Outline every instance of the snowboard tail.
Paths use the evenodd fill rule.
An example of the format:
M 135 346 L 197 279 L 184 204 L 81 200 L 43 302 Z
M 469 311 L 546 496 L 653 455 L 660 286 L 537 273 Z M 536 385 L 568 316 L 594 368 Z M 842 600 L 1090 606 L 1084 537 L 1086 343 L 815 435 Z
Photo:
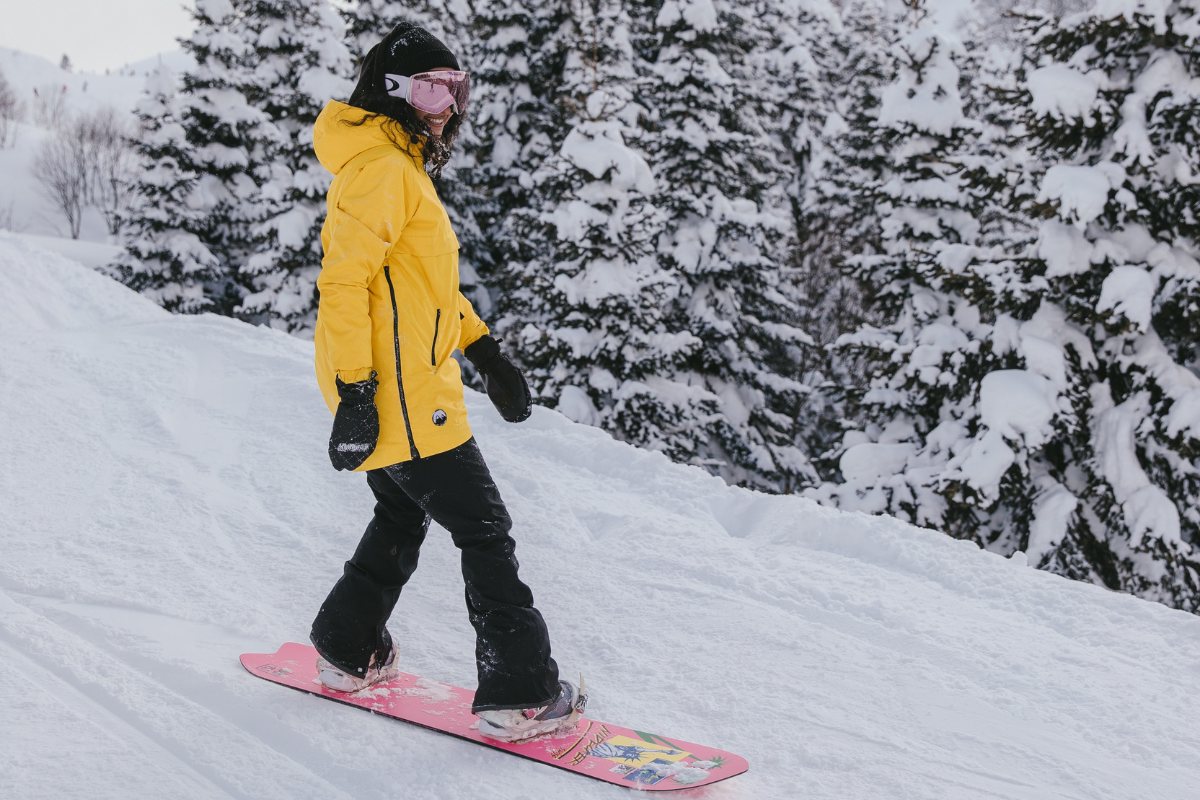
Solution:
M 287 642 L 275 654 L 243 654 L 240 661 L 250 673 L 269 681 L 461 738 L 482 745 L 610 783 L 648 791 L 669 791 L 704 786 L 747 772 L 748 762 L 737 755 L 705 746 L 635 730 L 583 717 L 572 729 L 524 743 L 503 743 L 483 737 L 477 731 L 478 719 L 471 711 L 474 692 L 405 673 L 393 680 L 353 694 L 332 692 L 317 681 L 316 650 L 308 645 Z

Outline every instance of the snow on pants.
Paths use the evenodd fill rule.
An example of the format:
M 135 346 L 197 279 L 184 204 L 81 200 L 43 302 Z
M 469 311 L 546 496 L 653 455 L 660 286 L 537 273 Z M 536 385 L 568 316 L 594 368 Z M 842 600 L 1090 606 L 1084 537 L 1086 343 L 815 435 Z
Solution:
M 384 660 L 392 644 L 386 625 L 403 587 L 417 568 L 419 551 L 432 519 L 448 531 L 461 553 L 467 610 L 477 636 L 476 651 L 478 686 L 472 711 L 543 706 L 558 695 L 558 668 L 551 656 L 547 628 L 528 587 L 519 579 L 514 540 L 510 537 L 511 521 L 474 438 L 453 450 L 367 472 L 368 483 L 377 500 L 374 515 L 343 574 L 322 605 L 312 627 L 311 640 L 321 656 L 348 673 L 363 676 L 373 656 Z

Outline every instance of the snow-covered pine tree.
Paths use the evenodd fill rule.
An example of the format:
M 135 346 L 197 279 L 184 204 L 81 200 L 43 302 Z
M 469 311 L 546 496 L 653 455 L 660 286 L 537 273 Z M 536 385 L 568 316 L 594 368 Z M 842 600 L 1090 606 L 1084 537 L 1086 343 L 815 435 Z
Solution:
M 892 353 L 865 399 L 880 427 L 849 437 L 841 463 L 845 484 L 818 493 L 845 505 L 887 510 L 1010 555 L 1021 552 L 1034 566 L 1200 612 L 1196 542 L 1200 399 L 1194 329 L 1200 278 L 1193 209 L 1200 163 L 1192 130 L 1198 107 L 1194 91 L 1194 9 L 1130 3 L 1059 19 L 1033 14 L 1026 17 L 1027 56 L 1016 87 L 999 91 L 1017 104 L 979 112 L 980 135 L 942 158 L 954 179 L 954 193 L 898 183 L 892 195 L 952 198 L 973 224 L 956 228 L 974 235 L 928 237 L 910 251 L 910 287 L 891 296 L 925 300 L 906 303 L 891 329 L 856 339 Z M 883 226 L 886 254 L 890 231 L 912 228 L 919 215 Z M 990 135 L 1017 119 L 1008 141 Z M 1005 83 L 999 71 L 982 82 Z
M 782 142 L 766 122 L 771 101 L 769 81 L 755 67 L 754 50 L 770 39 L 770 3 L 735 4 L 726 0 L 670 0 L 637 8 L 635 49 L 648 65 L 639 100 L 647 108 L 640 145 L 652 166 L 657 185 L 654 203 L 666 215 L 657 250 L 663 267 L 677 276 L 681 291 L 668 313 L 667 330 L 692 337 L 672 380 L 689 385 L 691 393 L 676 400 L 689 437 L 690 462 L 707 465 L 730 481 L 777 491 L 792 491 L 815 477 L 801 442 L 803 405 L 809 389 L 797 380 L 798 349 L 812 342 L 794 323 L 801 311 L 787 264 L 794 231 L 785 190 L 789 177 Z
M 468 0 L 356 0 L 340 8 L 346 23 L 346 41 L 356 67 L 369 50 L 401 21 L 408 21 L 423 27 L 440 39 L 454 52 L 461 62 L 471 60 L 467 57 L 471 42 L 466 34 L 474 13 Z
M 1019 93 L 1030 150 L 1041 160 L 1030 190 L 1013 193 L 1013 210 L 1041 218 L 1036 241 L 1026 254 L 1035 268 L 1028 299 L 1011 314 L 1020 321 L 1023 309 L 1037 309 L 1012 337 L 1032 384 L 1041 375 L 1049 385 L 1040 404 L 1028 397 L 1026 419 L 1057 414 L 1065 431 L 1041 446 L 1055 481 L 1040 487 L 1029 528 L 1011 540 L 1037 566 L 1200 613 L 1200 561 L 1193 546 L 1200 543 L 1200 380 L 1197 376 L 1197 318 L 1200 313 L 1200 188 L 1200 146 L 1195 133 L 1200 111 L 1200 63 L 1195 56 L 1200 27 L 1200 8 L 1193 2 L 1154 3 L 1123 0 L 1059 19 L 1037 14 L 1026 16 L 1027 60 Z M 1007 442 L 1023 431 L 1010 419 L 996 418 Z M 990 430 L 978 436 L 963 458 L 987 449 Z
M 793 176 L 793 184 L 790 188 L 794 203 L 799 178 L 807 172 L 813 149 L 832 106 L 832 88 L 822 84 L 823 68 L 833 57 L 842 27 L 838 12 L 825 0 L 790 0 L 786 2 L 769 2 L 762 9 L 761 27 L 767 35 L 747 57 L 746 71 L 767 83 L 763 106 L 764 126 L 783 143 L 787 163 Z
M 177 77 L 162 64 L 147 76 L 145 91 L 135 110 L 140 126 L 134 145 L 142 166 L 134 189 L 135 201 L 124 237 L 125 250 L 116 264 L 115 277 L 173 312 L 194 313 L 210 310 L 228 310 L 239 298 L 227 264 L 222 264 L 205 243 L 216 240 L 206 208 L 196 201 L 200 177 L 193 162 L 194 154 L 179 116 Z
M 408 13 L 409 3 L 399 0 L 356 0 L 339 8 L 346 24 L 346 43 L 357 71 L 368 51 L 379 42 L 400 21 L 406 19 L 427 28 L 427 21 L 422 19 L 413 19 Z
M 321 262 L 320 230 L 325 217 L 325 194 L 331 179 L 318 162 L 312 149 L 312 128 L 318 115 L 329 99 L 347 99 L 353 87 L 351 61 L 344 43 L 344 23 L 325 0 L 239 0 L 241 16 L 233 32 L 246 43 L 236 72 L 230 76 L 236 90 L 270 122 L 256 129 L 257 136 L 247 141 L 251 172 L 260 189 L 248 212 L 254 220 L 252 253 L 241 266 L 241 278 L 249 291 L 238 310 L 239 315 L 292 332 L 310 334 L 315 324 L 317 302 L 316 281 Z
M 495 281 L 492 271 L 516 253 L 519 244 L 505 228 L 506 217 L 515 209 L 530 208 L 531 175 L 557 152 L 569 128 L 567 110 L 555 100 L 561 88 L 571 26 L 571 10 L 568 1 L 536 2 L 532 0 L 478 0 L 469 35 L 474 43 L 472 72 L 471 127 L 474 138 L 466 143 L 469 160 L 459 171 L 479 201 L 474 214 L 483 233 L 488 253 L 477 265 L 484 285 Z
M 869 367 L 861 356 L 833 346 L 839 337 L 873 320 L 867 286 L 844 266 L 847 256 L 879 250 L 879 213 L 863 188 L 875 184 L 890 166 L 874 130 L 881 90 L 894 79 L 895 60 L 888 55 L 902 24 L 881 0 L 856 0 L 843 8 L 841 26 L 820 16 L 803 27 L 817 74 L 815 85 L 807 93 L 802 130 L 789 141 L 794 173 L 789 189 L 797 231 L 797 246 L 792 255 L 803 296 L 798 326 L 812 336 L 816 345 L 801 351 L 800 373 L 805 383 L 814 387 L 804 419 L 809 430 L 805 435 L 815 467 L 822 478 L 831 479 L 837 476 L 836 456 L 847 414 L 853 415 L 846 401 L 865 385 Z
M 832 207 L 817 214 L 837 214 L 845 232 L 834 246 L 858 248 L 858 254 L 843 260 L 853 279 L 867 285 L 881 323 L 841 337 L 837 348 L 859 353 L 870 368 L 871 384 L 858 392 L 862 428 L 846 432 L 836 454 L 843 483 L 823 485 L 809 494 L 844 508 L 890 514 L 967 538 L 992 539 L 988 516 L 998 508 L 994 492 L 981 500 L 948 497 L 944 485 L 950 459 L 978 426 L 980 381 L 1002 365 L 992 346 L 992 306 L 958 290 L 959 274 L 976 260 L 985 259 L 983 219 L 990 219 L 986 192 L 976 194 L 966 177 L 986 127 L 972 117 L 971 98 L 963 91 L 977 84 L 978 61 L 946 22 L 918 7 L 909 12 L 905 27 L 891 45 L 892 65 L 872 63 L 869 48 L 878 35 L 869 29 L 858 47 L 869 69 L 859 81 L 846 117 L 847 127 L 831 149 L 840 173 L 828 175 L 818 192 L 833 200 Z M 893 82 L 882 86 L 875 76 L 894 74 Z
M 680 412 L 694 402 L 705 402 L 702 394 L 671 378 L 680 365 L 679 354 L 696 343 L 689 334 L 668 332 L 663 316 L 679 290 L 671 274 L 661 268 L 655 250 L 664 220 L 650 201 L 655 187 L 649 164 L 625 140 L 634 135 L 641 109 L 634 101 L 638 77 L 630 36 L 630 20 L 619 1 L 598 0 L 572 5 L 559 93 L 552 98 L 565 122 L 557 151 L 527 176 L 528 208 L 513 208 L 502 228 L 512 251 L 495 277 L 501 325 L 525 369 L 539 402 L 557 408 L 572 419 L 603 427 L 622 439 L 684 460 L 695 455 L 696 420 L 716 410 Z
M 247 143 L 261 138 L 271 124 L 264 113 L 249 105 L 239 88 L 246 41 L 234 33 L 241 20 L 241 8 L 229 0 L 197 0 L 191 13 L 197 29 L 181 44 L 196 66 L 183 74 L 178 93 L 171 101 L 161 80 L 151 82 L 141 121 L 150 131 L 141 152 L 146 183 L 139 187 L 140 220 L 133 220 L 122 272 L 130 284 L 169 307 L 183 311 L 210 310 L 230 315 L 244 293 L 237 279 L 237 268 L 245 262 L 251 245 L 251 213 L 258 187 L 249 173 L 253 162 Z
M 891 167 L 886 152 L 874 130 L 883 88 L 896 80 L 896 59 L 889 55 L 904 22 L 888 12 L 881 0 L 856 0 L 844 9 L 844 24 L 839 34 L 830 38 L 828 51 L 821 54 L 819 89 L 824 96 L 818 101 L 825 112 L 819 132 L 808 140 L 809 150 L 804 170 L 798 170 L 789 189 L 795 209 L 798 234 L 797 258 L 801 263 L 803 280 L 815 290 L 812 303 L 807 308 L 813 335 L 821 345 L 832 344 L 839 334 L 858 327 L 855 298 L 856 281 L 842 267 L 847 256 L 879 251 L 880 222 L 874 202 L 864 187 L 877 185 Z

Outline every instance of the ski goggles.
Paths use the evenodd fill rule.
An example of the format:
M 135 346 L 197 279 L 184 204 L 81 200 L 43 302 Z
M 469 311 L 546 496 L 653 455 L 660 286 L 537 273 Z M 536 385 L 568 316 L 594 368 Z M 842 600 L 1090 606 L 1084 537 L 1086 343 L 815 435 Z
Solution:
M 419 73 L 410 77 L 390 74 L 384 76 L 387 95 L 403 99 L 416 109 L 431 114 L 439 114 L 449 108 L 461 115 L 465 113 L 469 97 L 470 81 L 469 73 L 464 71 L 434 71 Z

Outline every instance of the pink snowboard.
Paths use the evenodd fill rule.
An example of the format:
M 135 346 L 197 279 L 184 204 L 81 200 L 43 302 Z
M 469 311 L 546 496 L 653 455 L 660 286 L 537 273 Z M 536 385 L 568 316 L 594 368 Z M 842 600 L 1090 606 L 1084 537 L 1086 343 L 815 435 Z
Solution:
M 716 749 L 583 718 L 574 731 L 521 744 L 504 744 L 481 737 L 476 730 L 477 718 L 470 712 L 474 692 L 404 673 L 392 681 L 353 695 L 330 691 L 316 681 L 316 651 L 310 646 L 287 642 L 274 654 L 242 654 L 240 663 L 253 674 L 270 681 L 452 735 L 596 779 L 643 790 L 666 791 L 698 787 L 736 776 L 748 770 L 748 762 L 739 756 Z

